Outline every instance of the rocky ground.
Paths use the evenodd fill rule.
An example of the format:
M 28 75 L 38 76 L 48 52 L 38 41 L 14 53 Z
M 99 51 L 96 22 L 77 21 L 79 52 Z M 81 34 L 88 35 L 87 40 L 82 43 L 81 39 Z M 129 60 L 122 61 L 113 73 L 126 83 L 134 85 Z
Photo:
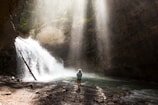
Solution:
M 6 77 L 2 76 L 4 77 L 0 77 L 0 105 L 149 105 L 148 103 L 142 100 L 140 100 L 136 103 L 129 102 L 125 102 L 121 97 L 129 96 L 130 95 L 130 91 L 129 90 L 117 91 L 106 90 L 99 87 L 96 87 L 92 86 L 92 87 L 84 85 L 81 86 L 81 90 L 79 93 L 77 90 L 77 86 L 74 82 L 62 81 L 58 81 L 50 83 L 27 83 L 22 82 L 14 77 Z

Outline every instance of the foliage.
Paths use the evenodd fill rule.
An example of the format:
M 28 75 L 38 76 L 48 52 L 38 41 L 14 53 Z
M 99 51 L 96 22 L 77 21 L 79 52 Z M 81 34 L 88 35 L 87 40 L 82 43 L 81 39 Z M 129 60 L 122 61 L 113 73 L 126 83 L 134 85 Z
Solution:
M 29 27 L 28 19 L 24 17 L 23 16 L 20 20 L 20 24 L 18 26 L 18 30 L 22 32 L 23 33 L 27 33 L 28 32 L 30 28 Z
M 20 21 L 18 25 L 17 24 L 17 29 L 21 32 L 25 34 L 28 33 L 31 28 L 30 22 L 31 16 L 31 11 L 33 10 L 31 10 L 33 7 L 33 3 L 30 2 L 32 1 L 26 1 L 24 9 L 22 13 L 21 14 L 19 21 Z

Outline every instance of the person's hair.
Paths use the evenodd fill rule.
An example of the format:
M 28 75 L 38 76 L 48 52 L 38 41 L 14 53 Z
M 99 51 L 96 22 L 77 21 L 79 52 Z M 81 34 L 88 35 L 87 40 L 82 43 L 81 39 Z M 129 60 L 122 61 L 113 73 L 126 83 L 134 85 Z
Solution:
M 78 72 L 82 72 L 82 69 L 80 68 L 79 67 Z

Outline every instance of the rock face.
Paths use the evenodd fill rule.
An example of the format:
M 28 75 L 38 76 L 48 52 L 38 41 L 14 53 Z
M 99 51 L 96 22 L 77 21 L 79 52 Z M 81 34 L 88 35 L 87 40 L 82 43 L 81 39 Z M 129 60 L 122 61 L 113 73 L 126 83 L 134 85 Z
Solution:
M 158 49 L 157 51 L 158 43 L 157 41 L 158 37 L 158 11 L 158 2 L 155 0 L 150 1 L 148 0 L 125 0 L 118 0 L 120 1 L 113 0 L 109 0 L 108 3 L 109 3 L 110 11 L 110 18 L 109 25 L 111 33 L 110 38 L 111 36 L 111 44 L 112 42 L 111 50 L 112 54 L 111 58 L 112 66 L 111 71 L 110 69 L 108 73 L 115 75 L 130 77 L 139 79 L 139 78 L 147 80 L 154 80 L 158 81 L 157 75 L 158 73 Z
M 14 73 L 16 74 L 15 69 L 16 71 L 16 54 L 14 46 L 14 39 L 17 35 L 17 34 L 14 28 L 13 22 L 15 17 L 17 16 L 21 9 L 19 5 L 23 6 L 22 5 L 22 1 L 25 1 L 23 0 L 1 0 L 0 3 L 0 74 L 6 74 L 8 75 Z
M 83 40 L 84 44 L 83 54 L 84 64 L 88 62 L 90 66 L 91 65 L 95 65 L 91 67 L 97 70 L 97 67 L 101 67 L 101 71 L 108 75 L 108 74 L 112 75 L 129 77 L 138 79 L 153 80 L 158 81 L 158 50 L 157 51 L 158 44 L 157 40 L 158 36 L 158 11 L 158 1 L 156 0 L 149 1 L 149 0 L 108 0 L 107 1 L 109 8 L 109 23 L 110 51 L 111 49 L 110 60 L 111 64 L 110 68 L 105 70 L 106 66 L 101 61 L 101 57 L 97 56 L 97 51 L 95 37 L 94 20 L 86 25 L 85 35 L 85 39 Z M 0 3 L 0 62 L 0 74 L 10 74 L 16 71 L 16 55 L 14 45 L 14 38 L 18 35 L 14 29 L 12 22 L 17 23 L 19 18 L 19 15 L 23 9 L 23 5 L 26 0 L 1 0 Z M 58 55 L 66 59 L 66 56 L 68 52 L 67 47 L 68 43 L 64 45 L 63 44 L 65 50 L 60 50 L 64 48 L 62 47 L 56 47 Z M 89 16 L 92 11 L 87 11 L 87 17 Z M 91 4 L 90 0 L 89 1 Z

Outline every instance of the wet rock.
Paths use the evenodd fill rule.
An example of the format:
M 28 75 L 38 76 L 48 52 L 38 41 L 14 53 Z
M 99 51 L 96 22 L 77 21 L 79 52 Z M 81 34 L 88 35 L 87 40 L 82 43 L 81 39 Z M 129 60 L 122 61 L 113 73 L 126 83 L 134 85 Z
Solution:
M 107 105 L 115 105 L 115 103 L 113 102 L 108 102 Z
M 106 100 L 108 101 L 106 102 L 111 102 L 113 100 L 110 98 Z
M 95 98 L 94 101 L 98 103 L 103 103 L 105 101 L 103 99 L 99 98 Z
M 119 103 L 122 105 L 124 105 L 126 103 L 121 99 L 120 98 Z
M 34 88 L 33 84 L 30 84 L 29 86 L 32 90 Z
M 34 93 L 36 94 L 40 94 L 40 92 L 38 91 L 36 92 Z
M 120 98 L 113 98 L 113 102 L 115 103 L 119 102 Z
M 126 91 L 126 96 L 128 96 L 132 93 L 130 91 Z
M 52 99 L 53 95 L 51 94 L 45 94 L 48 99 Z
M 22 80 L 18 78 L 17 77 L 17 82 L 22 82 Z
M 5 92 L 1 94 L 3 95 L 11 95 L 13 93 L 9 91 L 10 92 Z
M 63 93 L 67 91 L 67 89 L 61 89 L 62 94 Z
M 119 98 L 121 95 L 121 93 L 116 93 L 112 96 L 115 98 Z
M 13 76 L 12 75 L 11 80 L 15 80 L 15 77 Z

